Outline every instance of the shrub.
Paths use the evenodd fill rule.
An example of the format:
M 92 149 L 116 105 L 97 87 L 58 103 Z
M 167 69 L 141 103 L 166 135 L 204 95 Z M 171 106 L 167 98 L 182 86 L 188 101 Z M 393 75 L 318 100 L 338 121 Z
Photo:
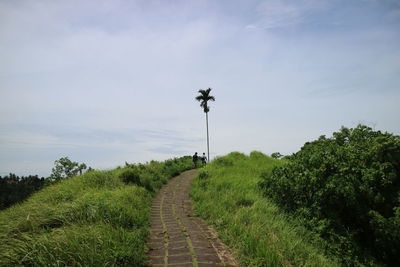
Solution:
M 338 132 L 333 133 L 332 139 L 321 136 L 318 140 L 305 144 L 300 151 L 291 156 L 289 162 L 283 166 L 275 168 L 271 174 L 266 173 L 262 175 L 263 180 L 260 184 L 266 196 L 271 198 L 287 211 L 301 216 L 307 219 L 309 227 L 336 245 L 332 246 L 331 251 L 348 256 L 343 258 L 345 265 L 370 262 L 367 255 L 373 255 L 377 260 L 390 265 L 399 265 L 400 239 L 400 137 L 374 130 L 366 126 L 360 125 L 353 129 L 343 128 Z
M 271 154 L 271 157 L 277 159 L 281 158 L 282 157 L 284 156 L 279 152 L 275 152 Z
M 119 178 L 125 183 L 129 184 L 129 183 L 144 187 L 149 191 L 156 192 L 162 185 L 168 181 L 168 179 L 177 175 L 184 171 L 192 168 L 192 162 L 190 156 L 186 156 L 184 157 L 171 159 L 164 162 L 151 161 L 150 163 L 144 164 L 130 164 L 126 162 L 125 165 L 126 166 L 119 175 Z
M 132 166 L 127 169 L 123 171 L 120 175 L 120 179 L 125 183 L 130 183 L 135 184 L 141 186 L 142 184 L 141 182 L 138 168 L 136 166 Z

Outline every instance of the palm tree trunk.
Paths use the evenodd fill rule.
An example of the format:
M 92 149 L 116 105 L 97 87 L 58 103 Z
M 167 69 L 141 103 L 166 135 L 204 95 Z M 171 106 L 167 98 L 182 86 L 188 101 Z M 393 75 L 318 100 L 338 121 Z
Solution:
M 210 160 L 209 147 L 209 136 L 208 121 L 208 112 L 206 112 L 206 119 L 207 135 L 207 145 L 208 159 L 207 157 L 209 163 Z

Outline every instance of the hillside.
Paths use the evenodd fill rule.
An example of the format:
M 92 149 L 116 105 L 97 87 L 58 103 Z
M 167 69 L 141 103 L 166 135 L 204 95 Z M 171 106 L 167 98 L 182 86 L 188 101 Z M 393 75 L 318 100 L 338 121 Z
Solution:
M 303 227 L 300 221 L 286 215 L 271 201 L 263 196 L 258 185 L 261 173 L 271 172 L 274 167 L 284 164 L 284 160 L 276 160 L 258 152 L 253 152 L 248 156 L 237 152 L 233 152 L 226 156 L 216 159 L 199 173 L 199 178 L 194 182 L 191 194 L 195 211 L 200 216 L 215 227 L 223 241 L 234 250 L 242 266 L 337 266 L 338 264 L 335 258 L 330 258 L 325 255 L 323 249 L 323 241 L 314 234 Z
M 128 164 L 124 167 L 108 171 L 92 171 L 60 182 L 46 188 L 35 194 L 26 201 L 0 212 L 0 266 L 12 266 L 16 265 L 39 266 L 143 266 L 145 262 L 145 244 L 148 236 L 149 214 L 153 196 L 164 183 L 170 178 L 185 170 L 192 168 L 191 157 L 184 157 L 179 159 L 135 165 Z
M 232 251 L 234 256 L 241 266 L 398 266 L 398 253 L 400 245 L 400 179 L 400 137 L 360 125 L 353 129 L 343 128 L 329 138 L 322 136 L 317 140 L 305 144 L 299 152 L 280 160 L 275 159 L 255 151 L 247 155 L 236 152 L 215 159 L 200 170 L 192 183 L 190 193 L 195 213 L 216 229 L 220 238 Z M 188 210 L 189 196 L 177 198 L 176 190 L 182 190 L 181 181 L 161 192 L 160 202 L 153 207 L 152 218 L 168 221 L 168 227 L 159 221 L 155 223 L 155 230 L 149 235 L 151 205 L 157 191 L 171 178 L 186 170 L 193 168 L 191 157 L 144 164 L 128 164 L 124 167 L 108 171 L 93 171 L 61 181 L 40 191 L 25 201 L 0 212 L 0 266 L 145 266 L 147 262 L 146 252 L 149 247 L 156 261 L 167 263 L 174 257 L 181 259 L 179 253 L 188 248 L 184 246 L 169 255 L 168 243 L 187 241 L 192 218 L 200 219 L 187 212 L 179 219 L 172 204 Z M 195 246 L 189 255 L 182 255 L 198 263 L 201 256 L 194 256 Z M 191 182 L 183 175 L 177 181 L 185 180 L 187 196 Z M 149 237 L 157 247 L 146 246 Z M 203 229 L 212 229 L 205 225 Z
M 399 266 L 400 228 L 400 137 L 386 132 L 377 131 L 364 125 L 359 125 L 355 128 L 343 127 L 331 137 L 322 136 L 318 139 L 307 143 L 296 153 L 281 160 L 276 160 L 257 152 L 252 152 L 249 156 L 236 152 L 217 159 L 199 172 L 199 177 L 195 182 L 191 193 L 194 203 L 196 213 L 216 227 L 224 242 L 235 250 L 242 266 L 333 266 L 338 264 L 342 266 Z

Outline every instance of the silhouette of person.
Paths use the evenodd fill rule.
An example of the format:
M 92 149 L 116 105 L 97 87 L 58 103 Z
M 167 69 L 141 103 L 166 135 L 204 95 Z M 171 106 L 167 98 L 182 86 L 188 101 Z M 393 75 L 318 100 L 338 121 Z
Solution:
M 195 168 L 197 168 L 197 164 L 198 158 L 197 152 L 195 152 L 195 154 L 193 156 L 193 162 L 195 166 Z
M 201 158 L 202 164 L 205 165 L 206 165 L 207 161 L 207 158 L 204 152 L 203 155 Z

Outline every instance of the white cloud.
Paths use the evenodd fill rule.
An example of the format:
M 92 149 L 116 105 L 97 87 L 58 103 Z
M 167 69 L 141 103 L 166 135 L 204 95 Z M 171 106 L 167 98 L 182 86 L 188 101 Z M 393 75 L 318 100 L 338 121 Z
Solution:
M 0 173 L 12 171 L 27 174 L 41 171 L 45 176 L 56 158 L 69 155 L 72 160 L 83 161 L 96 168 L 111 167 L 119 164 L 171 157 L 182 153 L 205 152 L 205 127 L 204 114 L 194 99 L 199 88 L 213 87 L 217 102 L 211 104 L 210 120 L 211 156 L 220 155 L 235 150 L 249 152 L 255 149 L 270 153 L 277 151 L 286 154 L 296 151 L 306 141 L 358 121 L 375 122 L 384 129 L 400 133 L 394 115 L 399 113 L 398 101 L 399 65 L 398 27 L 378 24 L 374 29 L 335 26 L 327 30 L 303 28 L 309 21 L 317 21 L 324 25 L 330 24 L 324 16 L 328 6 L 331 13 L 342 8 L 329 1 L 265 1 L 235 2 L 230 6 L 212 1 L 176 1 L 172 4 L 159 1 L 49 1 L 0 1 L 0 58 L 0 143 Z M 342 25 L 352 25 L 344 19 Z M 295 26 L 295 31 L 286 31 Z
M 327 7 L 327 1 L 315 0 L 302 0 L 298 1 L 284 0 L 267 0 L 269 1 L 264 1 L 258 6 L 257 11 L 258 15 L 258 19 L 257 23 L 259 27 L 266 29 L 273 28 L 277 28 L 294 25 L 300 24 L 304 22 L 308 14 L 313 11 L 322 9 Z

